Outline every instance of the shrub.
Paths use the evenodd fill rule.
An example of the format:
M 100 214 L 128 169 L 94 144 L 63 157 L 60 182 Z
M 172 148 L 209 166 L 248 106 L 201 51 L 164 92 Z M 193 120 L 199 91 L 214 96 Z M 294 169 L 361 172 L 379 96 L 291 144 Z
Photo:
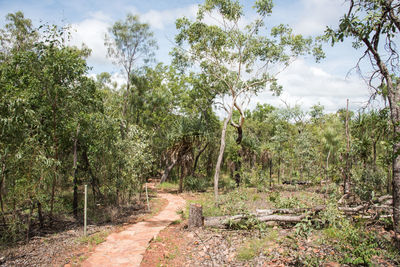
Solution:
M 190 191 L 194 191 L 205 192 L 209 185 L 208 181 L 203 177 L 197 177 L 189 176 L 185 178 L 184 183 L 184 190 Z

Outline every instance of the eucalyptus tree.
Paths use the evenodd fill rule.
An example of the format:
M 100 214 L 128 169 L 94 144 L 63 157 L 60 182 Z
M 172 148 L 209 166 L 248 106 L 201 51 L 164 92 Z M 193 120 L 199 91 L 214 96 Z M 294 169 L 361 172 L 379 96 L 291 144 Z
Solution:
M 10 13 L 6 15 L 6 21 L 8 21 L 5 26 L 4 29 L 0 29 L 0 53 L 9 54 L 12 50 L 17 51 L 25 51 L 32 47 L 33 43 L 38 40 L 37 39 L 39 35 L 37 29 L 34 28 L 30 19 L 26 18 L 20 10 L 15 13 Z
M 271 0 L 260 0 L 254 2 L 254 9 L 258 17 L 250 23 L 246 23 L 243 6 L 238 1 L 228 0 L 206 0 L 199 8 L 196 20 L 192 21 L 185 17 L 177 20 L 176 25 L 179 32 L 175 37 L 178 47 L 174 50 L 175 62 L 180 62 L 184 68 L 191 65 L 209 78 L 209 89 L 215 92 L 216 99 L 221 99 L 228 102 L 222 106 L 226 111 L 226 117 L 224 121 L 221 134 L 219 154 L 215 169 L 214 182 L 214 193 L 217 200 L 219 174 L 224 152 L 226 131 L 229 123 L 237 129 L 239 140 L 243 129 L 244 117 L 243 103 L 256 93 L 262 90 L 268 85 L 278 95 L 282 88 L 278 84 L 274 73 L 271 67 L 277 68 L 286 66 L 300 55 L 313 52 L 319 59 L 322 55 L 320 47 L 313 47 L 311 38 L 304 38 L 300 35 L 293 34 L 292 30 L 285 25 L 281 25 L 272 28 L 269 34 L 265 34 L 264 24 L 266 17 L 271 14 L 273 5 Z M 240 114 L 237 122 L 232 119 L 233 110 L 237 110 Z
M 127 14 L 125 21 L 117 21 L 108 29 L 109 33 L 105 38 L 105 44 L 107 47 L 108 56 L 112 59 L 114 64 L 122 67 L 126 75 L 126 88 L 124 94 L 122 110 L 122 114 L 125 120 L 126 119 L 128 106 L 128 100 L 131 94 L 131 80 L 133 76 L 135 68 L 137 68 L 141 62 L 148 62 L 154 55 L 154 50 L 158 47 L 152 33 L 149 25 L 145 23 L 141 23 L 138 16 L 130 14 Z
M 392 124 L 394 133 L 393 158 L 393 210 L 394 228 L 397 239 L 400 239 L 400 130 L 400 107 L 398 104 L 400 101 L 400 84 L 396 78 L 400 76 L 398 54 L 398 48 L 395 44 L 398 39 L 400 30 L 400 21 L 399 14 L 400 2 L 397 0 L 350 0 L 348 11 L 340 20 L 338 29 L 327 28 L 325 37 L 331 40 L 332 44 L 343 41 L 346 37 L 354 40 L 353 47 L 357 49 L 363 49 L 364 53 L 361 59 L 366 59 L 374 71 L 369 77 L 369 85 L 374 88 L 378 94 L 382 88 L 386 88 L 386 93 L 389 104 Z M 378 82 L 385 86 L 374 87 Z

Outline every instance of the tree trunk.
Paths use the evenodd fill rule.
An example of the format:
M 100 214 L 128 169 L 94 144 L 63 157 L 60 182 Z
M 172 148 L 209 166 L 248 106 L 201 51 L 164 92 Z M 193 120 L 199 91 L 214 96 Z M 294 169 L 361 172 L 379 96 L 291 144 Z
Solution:
M 234 166 L 235 170 L 234 168 L 234 176 L 235 182 L 237 187 L 241 186 L 240 185 L 241 178 L 240 173 L 241 168 L 240 151 L 237 153 L 239 153 L 238 158 L 235 163 Z
M 214 179 L 214 193 L 215 201 L 218 202 L 218 187 L 219 177 L 221 166 L 222 161 L 226 143 L 225 144 L 227 126 L 232 116 L 234 105 L 234 101 L 237 99 L 234 99 L 231 106 L 227 117 L 224 122 L 223 127 L 221 134 L 221 138 L 220 147 L 219 153 L 215 170 Z
M 52 222 L 54 205 L 55 191 L 56 184 L 57 180 L 58 167 L 57 163 L 58 159 L 58 140 L 56 131 L 57 127 L 56 108 L 57 110 L 57 94 L 56 96 L 52 106 L 53 123 L 53 127 L 54 157 L 55 164 L 54 173 L 54 177 L 52 185 L 51 193 L 50 206 L 50 218 Z
M 214 149 L 209 149 L 209 152 L 207 158 L 207 168 L 206 166 L 207 177 L 211 177 L 213 173 L 214 166 L 213 163 L 213 159 Z
M 400 107 L 398 103 L 400 103 L 400 84 L 395 86 L 387 69 L 380 59 L 380 58 L 375 56 L 379 67 L 382 73 L 386 80 L 388 91 L 388 98 L 390 107 L 391 117 L 394 132 L 393 133 L 394 144 L 393 145 L 393 158 L 392 181 L 393 203 L 393 214 L 394 230 L 397 242 L 400 242 L 400 144 L 399 140 L 400 134 Z
M 173 159 L 172 163 L 168 166 L 166 168 L 164 171 L 164 172 L 161 178 L 160 183 L 161 183 L 165 182 L 168 177 L 170 172 L 176 164 L 178 160 L 177 161 L 177 157 L 176 159 Z
M 235 161 L 235 181 L 238 188 L 240 186 L 241 176 L 240 174 L 242 162 L 241 156 L 242 158 L 242 153 L 243 149 L 241 145 L 243 137 L 243 130 L 242 126 L 244 122 L 244 116 L 241 109 L 240 110 L 239 106 L 235 105 L 235 106 L 240 113 L 241 115 L 238 125 L 231 120 L 231 125 L 235 127 L 237 130 L 237 135 L 236 144 L 240 146 L 237 152 L 238 155 Z
M 394 228 L 396 235 L 397 240 L 400 241 L 400 153 L 400 143 L 397 141 L 394 145 L 393 169 L 392 183 L 393 197 L 393 210 Z M 395 127 L 396 137 L 400 137 L 400 127 L 396 125 Z M 399 101 L 395 104 L 398 105 Z
M 202 206 L 198 204 L 192 204 L 190 205 L 189 214 L 189 218 L 188 225 L 189 229 L 197 227 L 202 227 L 204 224 L 204 219 L 203 215 Z
M 77 145 L 79 132 L 80 126 L 78 123 L 76 131 L 76 135 L 74 139 L 73 152 L 73 198 L 73 213 L 76 219 L 78 216 L 78 188 L 77 169 Z
M 4 189 L 3 189 L 5 182 L 5 170 L 6 166 L 4 162 L 3 162 L 2 166 L 2 170 L 0 184 L 0 206 L 2 214 L 3 223 L 6 224 L 6 222 L 4 212 L 3 194 Z
M 388 167 L 387 170 L 388 168 L 387 175 L 387 194 L 391 194 L 392 192 L 391 188 L 392 180 L 391 172 L 391 168 Z M 393 168 L 393 163 L 392 165 L 392 170 Z
M 192 176 L 196 175 L 195 174 L 195 172 L 197 167 L 198 161 L 201 155 L 205 150 L 207 147 L 209 143 L 205 143 L 207 144 L 200 150 L 198 154 L 195 158 L 195 160 L 192 172 Z
M 122 135 L 122 139 L 126 139 L 125 138 L 128 132 L 129 124 L 127 116 L 128 103 L 130 92 L 130 70 L 128 70 L 127 73 L 127 84 L 126 93 L 124 94 L 123 103 L 122 115 L 124 120 L 125 120 L 124 130 L 124 134 Z
M 278 184 L 280 184 L 280 180 L 281 166 L 281 157 L 279 153 L 278 164 L 278 175 L 277 173 L 278 177 L 277 175 L 278 180 Z
M 40 229 L 42 229 L 44 226 L 44 220 L 42 212 L 42 206 L 40 201 L 37 201 L 38 216 L 39 220 Z
M 35 205 L 34 201 L 33 203 L 32 201 L 30 211 L 28 217 L 28 223 L 26 237 L 26 241 L 29 241 L 30 237 L 30 235 L 32 224 L 32 216 Z
M 272 178 L 272 172 L 273 164 L 272 157 L 269 161 L 269 169 L 270 183 L 270 188 L 272 188 L 272 183 L 273 185 Z
M 93 200 L 94 204 L 96 204 L 97 195 L 98 196 L 101 198 L 103 198 L 103 194 L 102 196 L 100 189 L 98 187 L 98 180 L 94 174 L 90 165 L 90 164 L 87 153 L 87 149 L 88 148 L 84 147 L 82 149 L 82 158 L 86 166 L 86 170 L 89 174 L 91 178 L 91 184 L 92 188 Z
M 328 175 L 329 163 L 329 159 L 331 150 L 329 148 L 328 154 L 326 160 L 326 172 L 325 179 L 328 180 Z
M 375 171 L 377 167 L 376 164 L 377 154 L 377 150 L 376 145 L 378 141 L 378 138 L 377 140 L 373 142 L 373 167 Z
M 183 186 L 184 172 L 185 168 L 184 163 L 183 163 L 180 168 L 180 172 L 179 187 L 179 193 L 182 193 L 183 191 Z

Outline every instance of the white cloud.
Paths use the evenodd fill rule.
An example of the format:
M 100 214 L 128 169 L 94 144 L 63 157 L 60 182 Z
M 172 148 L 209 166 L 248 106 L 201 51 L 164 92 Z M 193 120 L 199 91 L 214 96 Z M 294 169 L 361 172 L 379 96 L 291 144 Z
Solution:
M 91 13 L 91 17 L 82 21 L 77 23 L 71 24 L 72 32 L 72 37 L 71 44 L 80 47 L 83 43 L 89 47 L 93 51 L 89 59 L 89 63 L 96 65 L 109 64 L 112 62 L 106 57 L 107 51 L 106 47 L 104 45 L 104 37 L 110 24 L 110 18 L 101 12 Z
M 302 10 L 298 11 L 300 14 L 299 18 L 293 25 L 296 33 L 300 33 L 306 35 L 322 34 L 327 26 L 333 26 L 337 24 L 340 18 L 346 11 L 347 4 L 346 6 L 343 1 L 337 0 L 301 0 Z
M 370 93 L 365 83 L 356 77 L 349 77 L 348 79 L 328 73 L 319 67 L 311 66 L 303 60 L 297 60 L 287 69 L 278 76 L 278 81 L 283 87 L 283 94 L 279 97 L 272 96 L 272 93 L 268 91 L 262 93 L 253 99 L 251 107 L 254 107 L 257 102 L 262 103 L 269 103 L 278 106 L 282 106 L 282 100 L 291 105 L 300 104 L 306 111 L 312 106 L 319 103 L 325 106 L 326 112 L 334 112 L 338 109 L 346 106 L 346 99 L 349 98 L 351 109 L 358 109 L 365 105 L 369 98 Z
M 162 30 L 174 23 L 177 18 L 185 16 L 188 17 L 194 17 L 197 12 L 197 5 L 189 5 L 189 6 L 181 8 L 170 9 L 164 10 L 158 11 L 160 10 L 150 10 L 146 13 L 140 14 L 140 18 L 145 22 L 149 23 L 151 27 Z M 132 9 L 135 11 L 137 9 Z M 137 13 L 139 12 L 134 12 Z

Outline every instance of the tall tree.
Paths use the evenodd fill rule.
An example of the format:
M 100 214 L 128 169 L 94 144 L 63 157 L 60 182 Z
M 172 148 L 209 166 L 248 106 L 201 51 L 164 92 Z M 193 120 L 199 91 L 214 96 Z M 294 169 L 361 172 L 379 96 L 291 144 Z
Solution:
M 108 49 L 108 56 L 113 60 L 114 64 L 121 66 L 126 74 L 126 88 L 123 101 L 122 114 L 125 120 L 127 119 L 128 100 L 131 93 L 131 81 L 135 67 L 139 64 L 139 60 L 146 62 L 152 58 L 154 54 L 154 50 L 157 46 L 156 42 L 153 38 L 153 35 L 148 24 L 139 22 L 139 17 L 128 13 L 124 21 L 116 21 L 113 26 L 109 28 L 109 35 L 106 35 L 105 44 Z M 127 130 L 128 123 L 125 126 Z
M 203 5 L 200 5 L 196 20 L 192 21 L 185 17 L 177 20 L 176 25 L 179 32 L 176 37 L 176 41 L 179 47 L 174 50 L 175 61 L 181 63 L 186 67 L 190 64 L 195 64 L 196 68 L 209 78 L 209 90 L 214 91 L 214 95 L 228 101 L 223 107 L 227 114 L 222 127 L 219 155 L 215 169 L 214 182 L 214 190 L 215 198 L 218 199 L 218 180 L 225 147 L 225 140 L 227 128 L 230 122 L 237 130 L 239 142 L 240 141 L 244 119 L 243 103 L 256 93 L 264 89 L 269 83 L 271 90 L 278 94 L 282 89 L 277 83 L 276 78 L 270 67 L 279 65 L 283 67 L 289 65 L 297 56 L 307 53 L 322 55 L 319 47 L 312 47 L 312 40 L 295 34 L 286 25 L 280 25 L 272 28 L 270 34 L 263 35 L 265 18 L 271 14 L 273 5 L 271 0 L 259 0 L 254 2 L 254 8 L 259 17 L 245 26 L 243 6 L 237 1 L 231 0 L 206 0 Z M 234 121 L 232 115 L 234 110 L 238 111 L 240 115 L 238 121 Z
M 361 59 L 367 59 L 373 69 L 373 73 L 369 78 L 369 85 L 374 88 L 378 94 L 382 88 L 386 88 L 386 93 L 389 104 L 394 132 L 393 159 L 393 210 L 394 228 L 396 235 L 396 239 L 400 241 L 400 104 L 400 83 L 397 78 L 400 73 L 399 69 L 398 50 L 395 41 L 400 31 L 400 2 L 397 0 L 350 0 L 348 12 L 340 20 L 338 29 L 327 28 L 325 38 L 332 40 L 332 45 L 337 42 L 342 41 L 346 38 L 351 38 L 354 40 L 353 47 L 360 49 L 364 49 L 364 53 Z M 376 82 L 374 80 L 385 85 L 379 87 L 373 86 Z

